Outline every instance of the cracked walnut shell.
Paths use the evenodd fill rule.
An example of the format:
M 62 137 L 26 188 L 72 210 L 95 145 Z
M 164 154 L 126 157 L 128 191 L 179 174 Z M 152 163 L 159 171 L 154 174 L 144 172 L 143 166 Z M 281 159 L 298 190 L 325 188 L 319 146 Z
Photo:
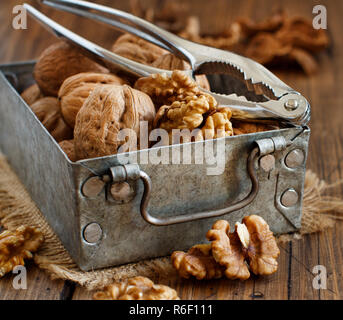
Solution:
M 151 125 L 155 116 L 155 108 L 149 96 L 126 85 L 121 86 L 113 85 L 102 85 L 95 88 L 85 102 L 77 115 L 74 131 L 74 140 L 75 152 L 78 159 L 82 159 L 115 154 L 119 151 L 125 152 L 129 150 L 135 150 L 137 143 L 136 137 L 139 138 L 140 121 L 146 121 Z M 120 141 L 118 135 L 122 129 L 131 129 L 128 133 L 127 140 Z M 122 145 L 123 150 L 119 150 Z
M 229 223 L 224 220 L 219 220 L 213 225 L 212 229 L 208 231 L 207 236 L 208 240 L 212 241 L 212 253 L 214 258 L 218 263 L 226 268 L 225 275 L 230 279 L 240 279 L 244 280 L 249 278 L 250 274 L 249 269 L 256 275 L 269 275 L 277 271 L 278 266 L 277 259 L 280 253 L 275 238 L 270 230 L 268 225 L 264 219 L 256 215 L 251 215 L 243 219 L 242 223 L 236 223 L 234 232 L 230 233 Z
M 120 85 L 127 84 L 127 82 L 116 75 L 110 74 L 96 73 L 88 72 L 86 73 L 80 73 L 70 77 L 65 80 L 59 90 L 58 97 L 60 101 L 62 114 L 65 121 L 70 127 L 74 128 L 76 116 L 78 112 L 81 108 L 84 102 L 92 91 L 97 85 L 104 84 L 113 84 Z
M 104 291 L 100 291 L 94 294 L 93 299 L 98 300 L 179 300 L 176 291 L 168 286 L 155 284 L 149 279 L 141 276 L 137 276 L 128 280 L 110 285 L 106 287 Z
M 34 103 L 30 106 L 32 110 L 45 127 L 54 138 L 58 142 L 65 140 L 72 139 L 73 134 L 72 129 L 65 122 L 62 116 L 59 102 L 57 98 L 51 97 L 45 97 L 40 99 Z
M 59 42 L 50 46 L 42 53 L 37 62 L 34 69 L 34 77 L 43 94 L 47 96 L 55 96 L 57 97 L 59 89 L 65 79 L 73 75 L 83 72 L 89 72 L 108 73 L 108 70 L 82 54 L 80 50 L 64 42 Z
M 217 279 L 222 277 L 224 271 L 223 267 L 216 262 L 212 255 L 211 248 L 211 244 L 199 244 L 201 245 L 196 245 L 189 249 L 187 253 L 180 251 L 175 251 L 171 256 L 171 260 L 174 267 L 178 272 L 180 276 L 187 279 L 193 276 L 198 280 L 207 279 Z
M 7 230 L 0 233 L 0 277 L 13 270 L 15 266 L 24 265 L 24 259 L 30 259 L 33 257 L 32 253 L 38 251 L 36 250 L 40 247 L 44 240 L 44 236 L 37 228 L 31 227 L 19 226 L 16 230 L 12 231 Z

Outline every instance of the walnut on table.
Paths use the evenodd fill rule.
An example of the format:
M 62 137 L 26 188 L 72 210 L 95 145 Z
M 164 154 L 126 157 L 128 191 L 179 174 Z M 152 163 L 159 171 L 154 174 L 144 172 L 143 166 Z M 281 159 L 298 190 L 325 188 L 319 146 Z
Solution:
M 245 280 L 250 277 L 249 268 L 255 275 L 269 275 L 277 271 L 278 266 L 277 259 L 280 253 L 274 236 L 265 220 L 259 216 L 254 215 L 243 218 L 243 223 L 236 223 L 234 232 L 230 233 L 229 223 L 224 220 L 220 220 L 215 223 L 212 228 L 207 234 L 207 239 L 211 241 L 213 258 L 220 264 L 225 267 L 225 275 L 230 279 L 238 279 Z
M 45 49 L 39 58 L 34 68 L 34 77 L 43 94 L 47 96 L 52 96 L 57 97 L 59 89 L 65 79 L 73 75 L 83 72 L 89 72 L 108 73 L 108 70 L 82 54 L 79 49 L 64 42 L 58 42 Z
M 54 97 L 45 97 L 38 100 L 30 106 L 32 110 L 45 127 L 55 139 L 58 142 L 65 140 L 72 139 L 73 135 L 73 130 L 65 122 L 62 116 L 60 105 L 58 99 Z
M 74 138 L 75 154 L 78 159 L 82 159 L 115 154 L 119 151 L 125 152 L 131 150 L 135 150 L 137 143 L 136 137 L 139 138 L 140 121 L 147 121 L 150 127 L 155 116 L 155 107 L 149 96 L 126 85 L 121 86 L 113 85 L 102 85 L 96 87 L 88 97 L 77 115 L 74 131 Z M 127 136 L 125 141 L 117 138 L 122 129 L 126 129 Z M 122 146 L 122 150 L 118 150 Z
M 37 251 L 43 242 L 44 238 L 43 234 L 37 229 L 33 227 L 19 226 L 16 230 L 12 231 L 6 230 L 0 233 L 0 277 L 2 277 L 7 273 L 13 270 L 16 266 L 20 265 L 24 265 L 24 259 L 30 259 L 33 257 L 32 253 Z
M 180 300 L 175 290 L 167 286 L 163 285 L 154 284 L 149 278 L 138 276 L 122 282 L 114 283 L 106 287 L 104 291 L 100 291 L 94 294 L 93 299 L 98 300 Z
M 127 82 L 116 75 L 100 73 L 87 72 L 77 74 L 70 77 L 65 80 L 60 88 L 58 93 L 58 97 L 60 101 L 62 114 L 65 121 L 70 127 L 74 128 L 75 124 L 76 115 L 81 108 L 84 102 L 97 85 L 106 84 L 111 84 L 120 85 L 127 84 Z
M 212 255 L 211 248 L 211 244 L 199 244 L 201 245 L 196 245 L 187 251 L 189 252 L 175 251 L 171 256 L 171 260 L 174 267 L 178 272 L 179 276 L 187 279 L 193 276 L 198 280 L 207 279 L 217 279 L 222 277 L 223 275 L 224 268 L 216 262 Z

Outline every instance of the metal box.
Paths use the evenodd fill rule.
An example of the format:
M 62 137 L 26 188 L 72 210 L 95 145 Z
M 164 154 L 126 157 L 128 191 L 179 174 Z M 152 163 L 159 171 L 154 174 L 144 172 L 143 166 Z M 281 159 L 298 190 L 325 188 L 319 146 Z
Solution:
M 167 151 L 171 160 L 174 150 L 184 152 L 183 147 L 194 149 L 196 145 L 206 148 L 225 142 L 225 171 L 219 175 L 207 175 L 210 165 L 206 156 L 203 164 L 195 164 L 193 156 L 191 164 L 155 164 L 123 165 L 116 155 L 74 162 L 70 161 L 18 93 L 33 82 L 32 73 L 34 61 L 0 66 L 0 148 L 23 183 L 33 199 L 76 263 L 83 271 L 117 265 L 170 254 L 174 250 L 184 250 L 198 243 L 205 242 L 205 234 L 212 224 L 220 218 L 227 219 L 232 227 L 246 215 L 257 214 L 265 219 L 275 234 L 295 231 L 300 228 L 305 169 L 310 131 L 308 127 L 294 126 L 272 131 L 230 137 L 215 140 L 162 147 L 158 152 Z M 108 177 L 112 175 L 111 181 L 107 180 L 106 187 L 94 198 L 85 197 L 81 190 L 86 180 L 95 175 Z M 128 180 L 134 194 L 130 201 L 122 202 L 111 199 L 109 189 L 112 182 Z M 135 152 L 139 157 L 148 155 L 154 148 Z M 90 239 L 84 236 L 92 231 L 96 231 Z

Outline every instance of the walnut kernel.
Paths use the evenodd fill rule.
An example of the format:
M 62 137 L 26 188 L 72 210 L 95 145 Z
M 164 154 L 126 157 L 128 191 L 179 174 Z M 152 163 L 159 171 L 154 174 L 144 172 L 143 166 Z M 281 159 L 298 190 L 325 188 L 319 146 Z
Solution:
M 31 227 L 19 226 L 16 230 L 12 231 L 6 230 L 0 233 L 0 277 L 13 270 L 15 266 L 24 265 L 24 259 L 30 259 L 33 257 L 32 253 L 38 251 L 36 250 L 40 247 L 44 240 L 44 236 L 37 228 Z
M 149 279 L 145 277 L 138 276 L 122 282 L 112 284 L 106 287 L 104 291 L 100 291 L 94 294 L 93 299 L 98 300 L 179 300 L 176 291 L 168 286 L 155 284 Z

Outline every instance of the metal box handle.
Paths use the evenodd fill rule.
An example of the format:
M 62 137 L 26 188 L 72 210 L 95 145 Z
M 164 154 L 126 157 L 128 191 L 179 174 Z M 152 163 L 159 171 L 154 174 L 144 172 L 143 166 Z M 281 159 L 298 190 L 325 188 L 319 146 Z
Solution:
M 248 158 L 247 165 L 247 170 L 252 183 L 252 187 L 250 193 L 242 200 L 225 208 L 217 210 L 213 210 L 188 214 L 180 215 L 175 217 L 159 218 L 153 216 L 149 213 L 148 208 L 151 192 L 151 187 L 152 183 L 150 177 L 144 171 L 140 170 L 140 177 L 144 184 L 144 191 L 141 202 L 140 208 L 141 214 L 144 219 L 151 224 L 158 226 L 164 226 L 193 221 L 201 219 L 210 218 L 221 216 L 232 212 L 241 209 L 251 203 L 255 198 L 258 192 L 259 188 L 259 184 L 256 173 L 255 167 L 255 163 L 259 156 L 260 152 L 259 147 L 255 147 L 250 153 Z
M 252 186 L 250 192 L 244 199 L 225 208 L 221 209 L 180 215 L 174 217 L 158 218 L 151 215 L 148 210 L 148 205 L 150 200 L 152 185 L 149 175 L 140 169 L 138 165 L 130 164 L 121 166 L 111 167 L 110 170 L 113 182 L 124 181 L 128 179 L 137 180 L 142 179 L 144 186 L 144 190 L 140 206 L 140 211 L 144 220 L 151 224 L 158 226 L 164 226 L 193 221 L 203 219 L 217 217 L 239 210 L 250 204 L 255 198 L 259 189 L 259 183 L 256 172 L 255 165 L 259 157 L 272 153 L 276 151 L 282 150 L 288 146 L 284 138 L 280 136 L 266 139 L 261 139 L 254 142 L 258 145 L 250 152 L 247 161 L 247 171 L 251 180 Z

